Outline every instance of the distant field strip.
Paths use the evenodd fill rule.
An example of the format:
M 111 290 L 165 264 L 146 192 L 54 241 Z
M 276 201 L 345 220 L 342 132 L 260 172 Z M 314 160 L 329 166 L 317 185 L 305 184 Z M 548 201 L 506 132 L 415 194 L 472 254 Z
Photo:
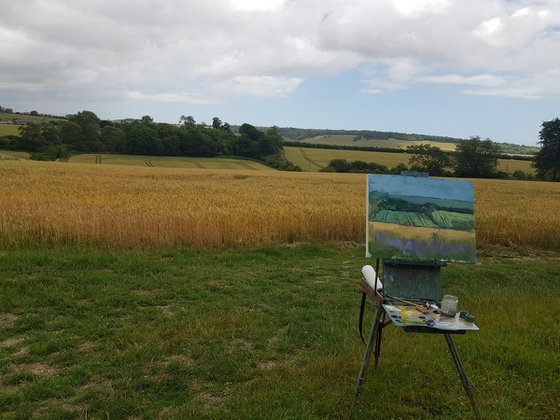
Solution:
M 293 173 L 275 171 L 219 170 L 157 168 L 158 157 L 153 160 L 155 167 L 147 167 L 143 159 L 139 166 L 94 165 L 95 159 L 91 154 L 90 165 L 52 162 L 4 161 L 0 164 L 0 242 L 29 245 L 36 242 L 81 244 L 102 243 L 129 248 L 164 246 L 226 247 L 258 243 L 282 243 L 298 241 L 331 240 L 365 242 L 365 200 L 366 176 L 353 174 Z M 475 180 L 475 212 L 478 241 L 491 244 L 526 245 L 560 250 L 560 183 L 521 181 Z
M 360 139 L 356 140 L 356 136 L 348 135 L 322 135 L 302 140 L 303 145 L 306 143 L 315 144 L 338 145 L 343 146 L 366 147 L 393 148 L 405 148 L 408 146 L 422 144 L 429 144 L 438 147 L 443 150 L 452 151 L 456 149 L 456 143 L 445 143 L 441 142 L 424 140 L 425 141 L 412 141 L 400 140 L 391 138 L 387 139 Z
M 286 147 L 285 150 L 286 159 L 299 166 L 304 170 L 312 171 L 316 171 L 327 166 L 332 159 L 345 159 L 349 161 L 353 161 L 360 160 L 368 162 L 374 162 L 392 167 L 402 163 L 408 164 L 409 155 L 400 153 L 374 152 L 369 152 L 349 150 L 320 149 L 312 148 L 302 148 Z M 314 165 L 310 167 L 309 163 Z
M 348 161 L 354 161 L 359 160 L 367 162 L 373 162 L 384 165 L 390 168 L 394 167 L 401 163 L 408 166 L 411 155 L 404 153 L 374 152 L 368 151 L 326 149 L 286 147 L 285 152 L 286 159 L 294 164 L 299 166 L 305 171 L 317 171 L 327 166 L 332 159 L 345 159 Z M 498 169 L 506 172 L 510 174 L 517 170 L 521 170 L 527 173 L 535 173 L 530 161 L 524 161 L 508 159 L 499 159 Z M 314 166 L 310 166 L 307 162 L 312 162 Z
M 176 157 L 158 156 L 126 155 L 107 154 L 82 154 L 73 156 L 69 160 L 70 163 L 98 163 L 102 162 L 105 165 L 119 165 L 142 166 L 169 168 L 203 169 L 256 170 L 275 171 L 264 165 L 257 162 L 244 160 L 245 159 L 225 158 Z

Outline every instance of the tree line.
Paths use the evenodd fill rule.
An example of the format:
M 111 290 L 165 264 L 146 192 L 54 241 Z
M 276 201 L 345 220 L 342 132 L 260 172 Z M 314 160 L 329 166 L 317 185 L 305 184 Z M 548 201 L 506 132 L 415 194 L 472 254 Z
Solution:
M 390 169 L 382 165 L 360 161 L 349 162 L 343 159 L 333 159 L 323 171 L 343 172 L 378 173 L 394 173 L 399 170 L 407 170 L 423 172 L 427 172 L 432 176 L 448 176 L 482 178 L 505 178 L 510 176 L 506 173 L 498 170 L 498 159 L 503 156 L 500 152 L 500 146 L 489 139 L 482 140 L 479 136 L 457 142 L 456 152 L 446 152 L 435 146 L 424 144 L 409 146 L 405 150 L 411 155 L 408 168 L 404 163 L 397 167 Z M 537 178 L 544 180 L 560 181 L 560 119 L 543 122 L 539 134 L 541 148 L 533 160 L 531 165 L 536 169 Z M 533 174 L 517 170 L 512 174 L 513 178 L 522 179 L 530 179 L 534 178 Z
M 181 116 L 179 124 L 155 123 L 150 116 L 145 116 L 140 119 L 120 122 L 103 121 L 92 111 L 81 111 L 64 121 L 45 121 L 20 127 L 20 136 L 9 138 L 4 147 L 31 152 L 31 158 L 42 160 L 52 160 L 69 156 L 72 152 L 101 152 L 161 156 L 191 156 L 198 157 L 239 156 L 263 161 L 270 166 L 281 169 L 298 170 L 298 168 L 282 158 L 283 141 L 275 126 L 264 132 L 247 123 L 240 125 L 238 134 L 233 133 L 229 124 L 221 121 L 218 117 L 214 117 L 211 125 L 196 122 L 192 116 Z

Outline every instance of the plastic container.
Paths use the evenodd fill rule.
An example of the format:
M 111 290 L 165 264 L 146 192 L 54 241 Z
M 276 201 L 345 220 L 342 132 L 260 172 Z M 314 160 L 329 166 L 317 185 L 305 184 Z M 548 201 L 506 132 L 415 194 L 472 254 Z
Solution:
M 441 313 L 442 315 L 451 317 L 455 316 L 457 312 L 458 302 L 458 297 L 453 295 L 444 295 L 441 302 Z

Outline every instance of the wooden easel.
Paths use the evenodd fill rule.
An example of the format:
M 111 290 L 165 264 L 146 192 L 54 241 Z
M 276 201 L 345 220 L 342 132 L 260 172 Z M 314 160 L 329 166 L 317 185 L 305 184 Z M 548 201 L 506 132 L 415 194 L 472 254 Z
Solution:
M 375 358 L 375 367 L 377 367 L 381 349 L 382 332 L 385 327 L 393 323 L 391 320 L 386 321 L 386 311 L 383 304 L 400 304 L 405 300 L 423 301 L 440 304 L 441 295 L 441 268 L 446 263 L 436 262 L 423 262 L 396 260 L 383 260 L 383 290 L 378 290 L 379 259 L 376 259 L 375 280 L 373 285 L 364 279 L 361 284 L 363 293 L 360 314 L 360 335 L 361 333 L 361 323 L 366 297 L 370 299 L 377 307 L 363 358 L 355 389 L 353 412 L 364 382 L 372 352 Z M 423 326 L 405 326 L 403 331 L 408 332 L 439 334 L 443 334 L 460 377 L 465 392 L 470 401 L 475 417 L 480 418 L 474 399 L 472 389 L 467 377 L 456 347 L 451 337 L 452 334 L 465 334 L 465 330 L 444 330 Z

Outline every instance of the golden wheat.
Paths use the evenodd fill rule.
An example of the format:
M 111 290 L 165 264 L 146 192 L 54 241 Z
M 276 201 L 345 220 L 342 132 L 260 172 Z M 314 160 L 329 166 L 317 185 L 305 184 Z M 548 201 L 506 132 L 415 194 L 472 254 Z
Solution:
M 51 242 L 85 244 L 99 242 L 124 247 L 181 246 L 226 247 L 245 244 L 324 240 L 365 242 L 365 175 L 340 174 L 174 169 L 101 165 L 1 161 L 0 166 L 0 241 L 15 243 Z M 518 244 L 560 249 L 559 184 L 514 181 L 476 180 L 477 239 L 484 243 Z

